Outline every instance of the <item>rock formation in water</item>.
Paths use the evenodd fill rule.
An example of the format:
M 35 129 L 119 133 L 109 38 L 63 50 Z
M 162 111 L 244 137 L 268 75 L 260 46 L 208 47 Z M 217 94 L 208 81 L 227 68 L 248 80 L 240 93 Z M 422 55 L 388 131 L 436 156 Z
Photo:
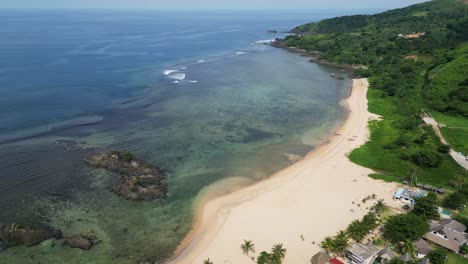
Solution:
M 165 173 L 157 167 L 152 167 L 139 160 L 136 159 L 134 155 L 126 151 L 114 151 L 103 154 L 95 155 L 85 160 L 93 167 L 104 168 L 110 171 L 120 174 L 120 178 L 113 191 L 125 198 L 131 200 L 140 200 L 151 201 L 157 199 L 165 198 L 167 191 L 167 187 L 165 181 Z
M 36 229 L 27 227 L 17 224 L 0 224 L 0 248 L 5 248 L 17 245 L 22 245 L 31 246 L 36 245 L 40 243 L 45 240 L 52 238 L 59 239 L 63 236 L 60 230 L 55 230 L 48 228 L 38 228 Z
M 88 250 L 92 247 L 98 243 L 97 239 L 95 236 L 77 235 L 65 239 L 64 244 L 72 248 L 76 248 L 84 250 Z

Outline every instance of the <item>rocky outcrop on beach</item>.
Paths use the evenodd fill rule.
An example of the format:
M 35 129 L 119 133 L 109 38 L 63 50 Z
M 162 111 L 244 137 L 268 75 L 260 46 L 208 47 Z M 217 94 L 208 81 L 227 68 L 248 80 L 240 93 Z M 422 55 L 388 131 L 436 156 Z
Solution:
M 65 239 L 64 244 L 66 246 L 68 246 L 72 248 L 76 248 L 84 250 L 89 250 L 95 245 L 98 243 L 96 236 L 90 235 L 91 236 L 83 235 L 77 235 Z
M 165 198 L 167 191 L 167 187 L 165 181 L 165 174 L 160 168 L 150 166 L 139 160 L 132 154 L 126 151 L 114 151 L 103 154 L 95 155 L 85 160 L 92 166 L 99 168 L 104 168 L 115 173 L 120 174 L 120 178 L 117 184 L 113 187 L 113 191 L 126 199 L 133 200 L 138 200 L 151 201 L 157 199 Z
M 60 230 L 56 230 L 49 228 L 31 228 L 27 227 L 17 224 L 0 224 L 0 248 L 7 248 L 13 246 L 20 245 L 33 246 L 38 244 L 45 240 L 52 238 L 59 239 L 63 236 Z

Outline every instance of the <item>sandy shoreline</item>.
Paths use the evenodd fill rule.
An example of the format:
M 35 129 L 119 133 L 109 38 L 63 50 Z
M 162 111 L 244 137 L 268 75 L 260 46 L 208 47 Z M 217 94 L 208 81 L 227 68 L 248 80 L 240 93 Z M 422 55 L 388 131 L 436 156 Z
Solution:
M 346 101 L 349 111 L 348 118 L 327 143 L 317 148 L 300 161 L 276 174 L 268 179 L 218 198 L 207 201 L 199 212 L 195 226 L 177 250 L 175 259 L 169 263 L 201 263 L 208 257 L 216 263 L 250 263 L 251 259 L 241 254 L 240 245 L 244 239 L 253 240 L 257 253 L 265 250 L 269 250 L 274 243 L 282 243 L 287 250 L 285 264 L 308 263 L 312 255 L 320 250 L 318 244 L 326 236 L 334 235 L 338 231 L 345 228 L 352 220 L 360 218 L 366 213 L 366 207 L 371 207 L 371 202 L 361 205 L 361 200 L 368 195 L 375 194 L 380 198 L 385 199 L 387 203 L 393 204 L 392 196 L 396 185 L 373 180 L 366 176 L 373 171 L 352 163 L 346 155 L 366 141 L 368 137 L 367 121 L 376 117 L 367 111 L 367 92 L 368 84 L 366 79 L 355 79 L 350 97 Z

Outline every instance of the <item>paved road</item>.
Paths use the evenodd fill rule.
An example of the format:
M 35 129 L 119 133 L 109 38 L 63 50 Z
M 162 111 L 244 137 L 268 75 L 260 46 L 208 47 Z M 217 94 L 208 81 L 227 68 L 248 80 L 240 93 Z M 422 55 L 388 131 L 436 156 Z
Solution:
M 447 141 L 442 134 L 439 128 L 439 125 L 436 120 L 429 116 L 424 116 L 423 119 L 425 123 L 432 126 L 435 132 L 439 137 L 440 138 L 442 143 L 449 145 Z M 450 153 L 449 153 L 456 162 L 467 170 L 468 170 L 468 162 L 467 158 L 463 155 L 457 152 L 453 149 L 451 147 Z

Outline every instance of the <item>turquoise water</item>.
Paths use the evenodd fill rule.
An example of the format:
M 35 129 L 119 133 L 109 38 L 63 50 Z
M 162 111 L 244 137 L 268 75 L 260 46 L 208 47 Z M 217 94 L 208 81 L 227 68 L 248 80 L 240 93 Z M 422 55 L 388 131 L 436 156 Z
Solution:
M 61 246 L 63 241 L 47 242 L 31 248 L 19 246 L 0 252 L 0 263 L 124 263 L 159 262 L 170 256 L 191 227 L 194 201 L 207 191 L 206 187 L 221 180 L 227 183 L 211 191 L 218 195 L 265 178 L 292 163 L 288 156 L 303 156 L 326 137 L 328 133 L 344 119 L 346 112 L 338 103 L 349 93 L 350 80 L 331 79 L 330 74 L 346 77 L 346 72 L 309 63 L 306 58 L 264 45 L 256 45 L 255 41 L 273 37 L 265 30 L 289 28 L 304 20 L 314 20 L 302 14 L 291 20 L 291 15 L 265 18 L 234 14 L 221 16 L 217 14 L 172 17 L 167 15 L 97 14 L 80 13 L 64 18 L 43 15 L 39 20 L 46 25 L 57 19 L 67 20 L 54 31 L 50 32 L 38 43 L 50 48 L 50 36 L 57 47 L 28 58 L 35 64 L 23 64 L 27 59 L 9 57 L 15 45 L 2 49 L 1 56 L 11 58 L 3 67 L 2 89 L 11 97 L 2 101 L 3 113 L 9 111 L 1 128 L 3 142 L 0 146 L 0 222 L 17 222 L 27 225 L 46 225 L 61 229 L 65 236 L 80 234 L 95 234 L 102 242 L 88 252 Z M 140 158 L 167 171 L 169 192 L 167 200 L 150 202 L 132 202 L 120 198 L 110 191 L 117 175 L 87 167 L 82 158 L 94 153 L 123 149 L 132 151 Z M 35 73 L 35 67 L 51 60 L 58 62 Z M 14 25 L 16 29 L 31 19 L 20 16 Z M 63 32 L 67 27 L 85 28 L 82 33 Z M 191 26 L 187 32 L 168 30 L 169 24 L 180 29 Z M 30 45 L 26 40 L 15 39 L 16 44 Z M 23 76 L 23 81 L 12 75 L 15 71 Z M 93 28 L 84 27 L 82 23 L 89 23 Z

